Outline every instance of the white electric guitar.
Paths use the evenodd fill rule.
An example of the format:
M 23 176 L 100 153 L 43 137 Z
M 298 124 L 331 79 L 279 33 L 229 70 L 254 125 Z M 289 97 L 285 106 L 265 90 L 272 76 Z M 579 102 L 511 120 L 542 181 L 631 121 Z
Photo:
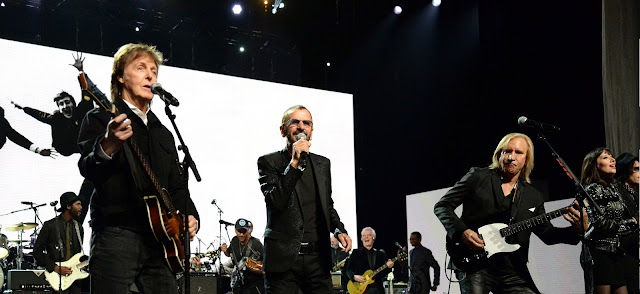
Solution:
M 75 281 L 87 278 L 89 275 L 89 273 L 81 270 L 89 264 L 89 258 L 81 253 L 77 253 L 72 257 L 68 260 L 61 263 L 57 263 L 55 264 L 61 267 L 68 267 L 72 269 L 72 273 L 67 276 L 60 276 L 56 271 L 49 272 L 45 270 L 44 272 L 46 279 L 55 291 L 59 291 L 59 287 L 63 291 L 68 289 Z

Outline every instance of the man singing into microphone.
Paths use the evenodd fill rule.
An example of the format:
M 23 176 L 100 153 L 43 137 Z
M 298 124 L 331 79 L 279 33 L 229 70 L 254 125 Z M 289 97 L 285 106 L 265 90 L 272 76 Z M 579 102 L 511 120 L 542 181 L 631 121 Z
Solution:
M 41 231 L 36 240 L 33 251 L 33 255 L 39 265 L 44 266 L 48 272 L 55 272 L 61 275 L 69 275 L 72 271 L 70 267 L 64 266 L 61 267 L 56 263 L 66 261 L 82 250 L 82 243 L 84 232 L 82 227 L 77 220 L 82 212 L 82 207 L 81 200 L 74 192 L 66 192 L 60 196 L 60 207 L 57 211 L 62 213 L 54 218 L 45 222 Z M 81 291 L 81 281 L 77 280 L 66 290 L 61 293 L 79 294 Z M 50 281 L 52 284 L 56 281 Z M 55 201 L 51 203 L 55 205 Z
M 342 243 L 345 253 L 351 249 L 351 239 L 347 234 L 343 224 L 333 206 L 331 195 L 330 159 L 309 152 L 313 129 L 312 115 L 304 106 L 296 105 L 286 110 L 281 118 L 280 133 L 286 140 L 286 147 L 282 150 L 265 155 L 258 159 L 259 181 L 265 198 L 267 213 L 267 224 L 264 236 L 264 255 L 265 287 L 267 293 L 298 293 L 298 289 L 305 293 L 333 293 L 330 273 L 331 263 L 329 231 Z

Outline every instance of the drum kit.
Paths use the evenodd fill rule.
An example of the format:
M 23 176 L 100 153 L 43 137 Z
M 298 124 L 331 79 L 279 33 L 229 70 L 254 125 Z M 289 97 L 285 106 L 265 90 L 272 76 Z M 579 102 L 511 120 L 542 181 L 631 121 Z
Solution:
M 28 222 L 21 222 L 21 223 L 1 227 L 5 232 L 18 232 L 18 240 L 9 240 L 5 234 L 0 233 L 0 289 L 2 289 L 8 271 L 14 269 L 32 269 L 36 268 L 35 260 L 31 254 L 25 254 L 23 249 L 33 249 L 35 242 L 35 232 L 29 240 L 23 240 L 23 234 L 27 231 L 36 228 L 39 224 Z

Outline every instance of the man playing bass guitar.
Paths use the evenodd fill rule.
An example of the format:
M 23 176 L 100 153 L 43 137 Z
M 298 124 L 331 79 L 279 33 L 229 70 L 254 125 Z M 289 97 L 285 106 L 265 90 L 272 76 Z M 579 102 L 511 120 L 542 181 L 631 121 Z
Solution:
M 188 225 L 188 232 L 192 240 L 197 230 L 199 216 L 189 194 L 184 172 L 178 164 L 178 156 L 173 135 L 150 109 L 152 98 L 151 85 L 157 81 L 158 69 L 163 60 L 162 54 L 153 47 L 142 44 L 126 44 L 115 53 L 111 81 L 111 101 L 100 101 L 101 109 L 92 110 L 85 116 L 78 139 L 82 152 L 78 163 L 81 174 L 96 186 L 90 201 L 90 223 L 92 227 L 90 267 L 92 293 L 129 293 L 134 284 L 141 293 L 175 293 L 177 288 L 175 273 L 183 270 L 184 264 L 181 240 L 179 236 L 184 222 Z M 175 211 L 183 209 L 187 205 L 190 216 L 182 216 Z M 120 111 L 115 111 L 105 104 L 113 104 Z M 110 112 L 121 113 L 114 117 Z M 158 203 L 155 207 L 151 204 L 154 200 Z

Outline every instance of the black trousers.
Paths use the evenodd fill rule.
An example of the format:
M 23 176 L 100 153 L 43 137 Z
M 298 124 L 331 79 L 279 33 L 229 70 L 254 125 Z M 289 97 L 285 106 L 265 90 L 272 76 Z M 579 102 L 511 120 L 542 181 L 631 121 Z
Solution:
M 92 231 L 90 264 L 91 280 L 91 293 L 99 294 L 130 293 L 134 290 L 141 293 L 175 294 L 178 292 L 176 278 L 164 261 L 164 252 L 155 241 L 135 232 L 115 227 L 107 227 L 101 230 Z
M 332 287 L 331 275 L 328 269 L 325 270 L 321 265 L 321 259 L 317 252 L 306 255 L 297 255 L 293 265 L 288 271 L 281 273 L 266 273 L 265 280 L 265 287 L 266 293 L 279 294 L 298 294 L 300 290 L 303 294 L 331 294 L 333 290 Z
M 490 259 L 489 265 L 485 268 L 475 272 L 467 274 L 466 279 L 462 282 L 467 282 L 464 286 L 461 281 L 461 287 L 468 287 L 469 293 L 476 294 L 500 293 L 527 294 L 535 294 L 539 293 L 529 281 L 522 274 L 517 271 L 507 256 L 496 256 Z

